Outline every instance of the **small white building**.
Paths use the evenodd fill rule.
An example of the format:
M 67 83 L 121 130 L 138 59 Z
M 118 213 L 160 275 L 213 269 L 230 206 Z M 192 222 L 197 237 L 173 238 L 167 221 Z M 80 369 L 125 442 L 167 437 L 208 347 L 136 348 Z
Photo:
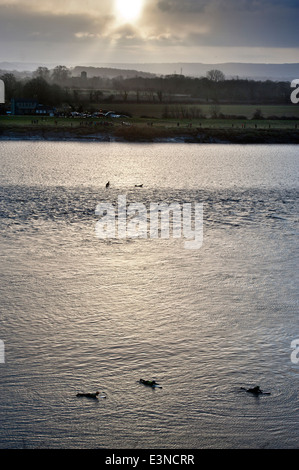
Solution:
M 5 102 L 5 86 L 4 81 L 0 79 L 0 104 L 4 104 Z

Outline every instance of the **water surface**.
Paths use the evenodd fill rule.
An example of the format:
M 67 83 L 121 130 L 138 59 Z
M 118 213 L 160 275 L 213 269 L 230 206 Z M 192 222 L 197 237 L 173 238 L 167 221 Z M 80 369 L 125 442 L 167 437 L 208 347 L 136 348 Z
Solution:
M 1 321 L 0 337 L 5 343 L 5 364 L 1 364 L 0 448 L 298 448 L 298 366 L 290 361 L 291 341 L 298 336 L 298 148 L 294 146 L 265 146 L 209 145 L 28 142 L 0 142 L 1 178 L 0 226 L 1 230 Z M 95 235 L 96 205 L 103 200 L 115 204 L 119 195 L 126 195 L 128 202 L 141 202 L 147 206 L 152 202 L 196 202 L 204 204 L 204 243 L 200 250 L 185 250 L 182 239 L 156 240 L 151 239 L 99 240 Z M 95 402 L 77 398 L 77 391 L 105 391 L 108 397 Z M 272 395 L 257 398 L 241 392 L 240 387 L 259 385 Z M 156 379 L 164 388 L 152 391 L 137 382 L 140 377 Z M 108 179 L 112 185 L 108 192 L 104 187 Z

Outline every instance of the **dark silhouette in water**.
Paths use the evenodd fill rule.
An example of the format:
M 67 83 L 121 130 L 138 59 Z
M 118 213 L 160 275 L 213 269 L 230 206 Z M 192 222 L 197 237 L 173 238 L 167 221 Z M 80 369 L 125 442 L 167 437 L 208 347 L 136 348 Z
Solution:
M 150 380 L 139 379 L 141 380 L 139 382 L 143 384 L 154 388 L 154 387 L 158 386 L 156 387 L 163 388 L 154 380 L 150 381 Z
M 143 186 L 143 184 L 139 184 L 141 185 L 135 185 L 136 188 L 142 188 Z
M 108 189 L 110 185 L 110 184 L 109 180 L 106 184 L 106 189 Z
M 268 392 L 263 392 L 263 390 L 261 390 L 259 386 L 255 386 L 255 387 L 247 389 L 246 389 L 242 387 L 241 388 L 241 389 L 246 391 L 247 392 L 257 396 L 258 395 L 262 395 L 260 394 L 266 395 L 270 395 L 270 393 Z
M 99 391 L 98 391 L 94 393 L 77 393 L 77 397 L 85 397 L 90 398 L 97 399 L 99 394 Z

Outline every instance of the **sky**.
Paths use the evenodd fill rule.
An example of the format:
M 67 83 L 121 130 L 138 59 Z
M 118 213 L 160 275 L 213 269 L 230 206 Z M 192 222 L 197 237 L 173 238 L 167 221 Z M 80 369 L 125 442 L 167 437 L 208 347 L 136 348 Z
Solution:
M 0 61 L 23 62 L 64 65 L 68 66 L 107 63 L 152 63 L 189 62 L 213 63 L 236 62 L 269 63 L 290 63 L 299 62 L 299 0 L 83 0 L 0 0 Z

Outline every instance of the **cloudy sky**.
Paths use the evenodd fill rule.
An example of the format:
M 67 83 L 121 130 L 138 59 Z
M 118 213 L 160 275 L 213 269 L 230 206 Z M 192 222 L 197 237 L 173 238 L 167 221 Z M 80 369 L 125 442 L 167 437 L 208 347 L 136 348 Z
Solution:
M 110 63 L 183 62 L 201 62 L 208 63 L 237 62 L 276 63 L 299 62 L 299 0 L 84 0 L 0 0 L 0 61 L 15 61 L 69 65 Z

